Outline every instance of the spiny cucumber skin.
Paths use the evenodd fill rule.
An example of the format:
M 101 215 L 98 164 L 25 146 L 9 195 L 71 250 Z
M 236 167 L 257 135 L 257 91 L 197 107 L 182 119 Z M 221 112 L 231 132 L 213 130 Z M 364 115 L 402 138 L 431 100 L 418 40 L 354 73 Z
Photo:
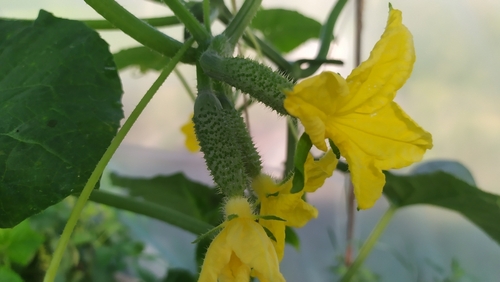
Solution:
M 228 196 L 242 195 L 248 184 L 244 166 L 239 149 L 225 121 L 225 116 L 222 110 L 220 103 L 214 95 L 210 93 L 204 93 L 199 95 L 195 103 L 195 110 L 193 118 L 195 132 L 206 162 L 214 181 L 221 191 Z
M 249 182 L 261 173 L 262 169 L 262 162 L 245 123 L 239 112 L 234 107 L 234 106 L 227 97 L 221 92 L 216 92 L 216 96 L 221 104 L 226 121 L 233 135 L 235 136 L 235 140 L 240 150 L 246 173 L 249 178 Z
M 259 101 L 263 103 L 282 115 L 288 115 L 283 104 L 285 98 L 284 89 L 293 89 L 293 83 L 283 76 L 270 68 L 255 61 L 243 58 L 234 57 L 228 58 L 222 57 L 211 51 L 207 51 L 200 57 L 200 64 L 206 74 L 211 77 L 225 82 L 234 87 L 250 95 Z
M 259 155 L 243 119 L 239 114 L 234 108 L 224 108 L 223 111 L 225 115 L 226 119 L 231 130 L 235 135 L 237 144 L 241 152 L 243 162 L 247 176 L 253 179 L 261 173 L 262 169 L 262 165 L 261 156 Z

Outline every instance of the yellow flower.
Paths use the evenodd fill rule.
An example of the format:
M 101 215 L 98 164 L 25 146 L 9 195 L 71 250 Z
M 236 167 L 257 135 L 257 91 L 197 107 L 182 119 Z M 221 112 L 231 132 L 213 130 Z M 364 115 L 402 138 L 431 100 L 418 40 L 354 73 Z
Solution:
M 200 150 L 200 147 L 197 139 L 196 138 L 194 127 L 194 124 L 192 120 L 193 114 L 192 114 L 189 119 L 187 123 L 186 123 L 181 127 L 181 131 L 185 136 L 186 137 L 185 141 L 185 145 L 187 149 L 191 152 L 196 152 Z
M 412 35 L 402 23 L 402 16 L 400 11 L 391 8 L 386 28 L 381 38 L 376 44 L 370 55 L 369 59 L 353 70 L 346 80 L 336 73 L 328 72 L 307 79 L 296 85 L 292 91 L 287 91 L 284 106 L 290 114 L 300 119 L 315 146 L 326 152 L 325 138 L 329 138 L 334 142 L 348 162 L 359 209 L 369 209 L 381 195 L 385 180 L 382 170 L 405 167 L 420 160 L 427 149 L 432 148 L 432 136 L 414 122 L 393 100 L 397 90 L 401 88 L 411 73 L 415 57 Z
M 283 259 L 285 240 L 285 226 L 296 227 L 302 227 L 313 218 L 317 218 L 318 214 L 318 210 L 303 200 L 302 197 L 305 192 L 313 192 L 323 185 L 326 178 L 330 177 L 335 169 L 338 162 L 333 152 L 329 151 L 319 160 L 315 162 L 313 157 L 310 153 L 304 165 L 305 178 L 304 185 L 304 189 L 298 193 L 291 193 L 292 183 L 292 178 L 280 185 L 276 184 L 272 178 L 266 175 L 262 174 L 255 178 L 251 184 L 260 201 L 260 215 L 264 216 L 269 215 L 273 215 L 286 220 L 284 221 L 260 219 L 259 223 L 273 233 L 276 241 L 273 241 L 279 260 Z
M 228 200 L 225 206 L 226 221 L 223 224 L 223 230 L 215 237 L 207 251 L 198 282 L 226 282 L 233 281 L 238 282 L 249 281 L 250 274 L 256 277 L 262 282 L 286 281 L 279 270 L 279 264 L 278 259 L 270 238 L 267 235 L 262 226 L 255 221 L 256 216 L 252 214 L 250 205 L 244 197 L 236 197 Z

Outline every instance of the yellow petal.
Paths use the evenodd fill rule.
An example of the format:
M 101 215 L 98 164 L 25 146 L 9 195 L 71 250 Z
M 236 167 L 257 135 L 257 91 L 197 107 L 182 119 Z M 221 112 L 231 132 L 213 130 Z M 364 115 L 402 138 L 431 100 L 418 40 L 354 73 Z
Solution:
M 251 211 L 251 207 L 246 198 L 242 197 L 235 197 L 229 199 L 225 206 L 225 211 L 226 217 L 234 213 L 237 217 L 224 222 L 224 228 L 214 239 L 208 249 L 206 255 L 198 281 L 205 282 L 228 281 L 245 282 L 249 280 L 250 271 L 263 278 L 261 281 L 285 281 L 279 270 L 279 262 L 274 247 L 262 226 L 255 222 L 255 217 Z
M 192 114 L 191 117 L 188 122 L 181 127 L 181 131 L 185 136 L 185 145 L 187 149 L 191 152 L 196 152 L 200 150 L 200 148 L 197 138 L 196 140 L 196 136 L 194 128 L 194 124 L 192 120 Z
M 353 113 L 340 117 L 332 118 L 328 128 L 328 135 L 337 145 L 343 156 L 359 154 L 363 155 L 362 159 L 369 158 L 371 163 L 381 169 L 387 169 L 400 168 L 421 160 L 422 157 L 426 150 L 432 148 L 432 138 L 430 134 L 424 130 L 417 124 L 395 103 L 391 102 L 389 105 L 372 114 L 363 114 Z
M 395 103 L 391 103 L 373 114 L 365 114 L 353 113 L 340 117 L 332 118 L 327 134 L 335 143 L 348 162 L 359 208 L 363 209 L 371 207 L 380 196 L 385 182 L 385 178 L 381 171 L 394 168 L 400 168 L 421 160 L 426 150 L 432 148 L 432 136 L 419 126 Z
M 313 155 L 309 154 L 304 165 L 305 175 L 305 179 L 304 192 L 313 192 L 322 187 L 326 179 L 332 176 L 333 172 L 337 166 L 338 160 L 333 152 L 330 149 L 320 160 L 314 161 Z
M 298 227 L 302 227 L 309 221 L 314 218 L 317 218 L 318 212 L 316 208 L 305 202 L 302 198 L 304 192 L 296 193 L 290 193 L 292 185 L 292 181 L 291 179 L 279 187 L 283 187 L 280 193 L 276 195 L 270 195 L 264 199 L 261 199 L 261 215 L 274 215 L 286 220 L 285 223 L 287 226 Z
M 272 178 L 266 175 L 260 175 L 253 181 L 252 186 L 260 201 L 260 215 L 273 215 L 282 218 L 285 222 L 281 221 L 260 219 L 259 223 L 271 231 L 276 238 L 276 242 L 272 241 L 279 259 L 281 260 L 284 252 L 285 238 L 285 226 L 302 227 L 313 218 L 317 218 L 318 214 L 317 209 L 305 202 L 302 198 L 304 192 L 291 194 L 290 192 L 292 185 L 292 179 L 280 185 L 276 184 Z
M 206 253 L 204 262 L 199 277 L 198 282 L 212 282 L 217 281 L 217 279 L 229 262 L 231 257 L 232 251 L 229 245 L 226 243 L 228 234 L 226 229 L 223 229 L 214 239 L 211 243 Z
M 325 126 L 326 114 L 320 111 L 315 105 L 309 104 L 304 100 L 300 98 L 291 96 L 286 98 L 284 104 L 287 111 L 293 116 L 299 118 L 311 140 L 314 145 L 321 150 L 326 151 L 327 149 L 325 142 Z
M 353 152 L 352 156 L 350 155 L 346 156 L 346 159 L 349 164 L 349 169 L 351 173 L 351 180 L 353 184 L 355 194 L 359 209 L 366 209 L 371 208 L 382 195 L 383 187 L 385 184 L 385 176 L 380 169 L 375 167 L 367 160 L 359 159 L 364 155 Z
M 233 252 L 229 262 L 224 269 L 223 269 L 218 281 L 223 282 L 248 282 L 250 275 L 251 271 L 250 267 L 241 262 L 241 261 Z
M 261 225 L 260 225 L 251 219 L 243 218 L 237 218 L 228 222 L 226 228 L 229 235 L 227 237 L 227 243 L 239 259 L 255 271 L 270 281 L 285 281 L 279 270 L 279 263 L 277 255 L 271 241 L 265 232 Z
M 275 249 L 277 256 L 279 261 L 281 261 L 284 255 L 285 241 L 285 229 L 286 227 L 285 222 L 276 220 L 270 220 L 260 219 L 259 222 L 262 226 L 268 229 L 273 235 L 275 237 L 276 241 L 271 240 Z M 265 215 L 264 213 L 261 214 Z
M 285 222 L 287 226 L 300 228 L 304 226 L 308 222 L 312 219 L 318 217 L 318 212 L 316 208 L 301 199 L 300 201 L 294 201 L 293 209 L 289 209 L 286 214 L 286 222 Z M 296 194 L 291 194 L 294 195 Z
M 359 113 L 371 113 L 383 107 L 393 100 L 397 90 L 401 88 L 410 75 L 415 61 L 415 53 L 412 36 L 408 29 L 402 24 L 402 12 L 393 8 L 390 12 L 386 28 L 383 34 L 372 50 L 369 59 L 364 62 L 349 75 L 346 80 L 350 90 L 350 100 L 346 103 L 342 105 L 342 109 L 339 110 L 339 115 L 354 110 Z
M 303 80 L 294 87 L 292 91 L 285 91 L 286 97 L 284 104 L 286 109 L 293 115 L 289 110 L 288 106 L 292 107 L 296 104 L 300 105 L 305 103 L 313 105 L 320 111 L 324 113 L 335 113 L 339 104 L 339 100 L 345 97 L 349 94 L 349 89 L 344 78 L 337 74 L 332 72 L 324 72 L 320 74 Z M 302 99 L 304 102 L 296 103 L 291 103 L 289 98 L 295 98 Z
M 283 187 L 278 186 L 276 183 L 270 176 L 263 174 L 259 175 L 253 179 L 252 183 L 252 187 L 255 192 L 260 200 L 267 198 L 268 195 L 277 193 L 277 192 L 281 191 Z
M 346 82 L 340 75 L 329 72 L 325 72 L 319 75 L 309 78 L 296 85 L 292 91 L 285 91 L 286 97 L 284 104 L 285 109 L 292 115 L 300 119 L 304 127 L 306 132 L 310 137 L 313 144 L 322 151 L 327 151 L 325 140 L 325 123 L 327 116 L 336 112 L 336 107 L 341 104 L 337 101 L 348 94 L 348 90 Z

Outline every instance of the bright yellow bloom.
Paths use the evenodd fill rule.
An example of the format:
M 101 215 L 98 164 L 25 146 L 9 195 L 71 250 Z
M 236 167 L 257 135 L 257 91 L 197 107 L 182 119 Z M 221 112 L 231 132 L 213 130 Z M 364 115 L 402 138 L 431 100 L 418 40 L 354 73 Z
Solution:
M 185 145 L 187 149 L 191 152 L 196 152 L 200 150 L 200 148 L 197 138 L 196 140 L 196 136 L 194 128 L 194 124 L 192 120 L 193 115 L 191 115 L 190 118 L 187 123 L 186 123 L 181 127 L 181 131 L 185 136 L 186 137 L 185 141 Z
M 325 138 L 329 138 L 334 142 L 348 162 L 359 209 L 369 209 L 381 195 L 385 180 L 382 170 L 405 167 L 420 160 L 427 149 L 432 148 L 432 136 L 414 122 L 393 100 L 397 90 L 401 88 L 411 73 L 415 59 L 412 35 L 402 23 L 402 16 L 399 10 L 391 9 L 385 31 L 373 49 L 368 60 L 352 71 L 346 80 L 336 73 L 328 72 L 307 79 L 295 86 L 293 90 L 286 93 L 287 97 L 284 102 L 284 106 L 290 114 L 300 119 L 315 146 L 326 152 Z
M 256 216 L 252 213 L 250 203 L 243 197 L 230 198 L 225 207 L 226 221 L 223 223 L 224 229 L 215 237 L 207 251 L 198 282 L 248 282 L 251 275 L 256 277 L 262 282 L 286 281 L 279 270 L 279 262 L 275 251 L 270 239 L 261 225 L 256 222 Z M 237 217 L 230 219 L 235 214 Z
M 276 241 L 273 241 L 279 260 L 283 259 L 285 240 L 285 226 L 296 227 L 302 227 L 313 218 L 317 218 L 318 214 L 317 209 L 303 200 L 302 197 L 305 192 L 313 192 L 323 185 L 325 179 L 331 176 L 336 167 L 338 161 L 332 152 L 328 151 L 320 160 L 314 161 L 313 155 L 309 154 L 304 166 L 305 179 L 304 184 L 304 189 L 298 193 L 291 193 L 293 178 L 280 185 L 276 184 L 272 178 L 266 175 L 262 174 L 254 179 L 252 186 L 260 201 L 260 216 L 273 215 L 286 220 L 284 221 L 260 219 L 259 223 L 273 233 Z

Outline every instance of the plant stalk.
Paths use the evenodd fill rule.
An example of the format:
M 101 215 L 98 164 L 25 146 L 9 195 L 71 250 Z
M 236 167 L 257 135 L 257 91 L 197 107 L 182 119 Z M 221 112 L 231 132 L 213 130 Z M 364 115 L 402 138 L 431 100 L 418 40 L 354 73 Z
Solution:
M 260 7 L 262 0 L 246 0 L 240 9 L 228 25 L 223 33 L 229 40 L 229 43 L 233 46 L 235 46 L 239 39 L 243 34 Z
M 211 36 L 209 32 L 195 17 L 185 6 L 183 3 L 178 0 L 162 0 L 172 11 L 179 19 L 185 26 L 187 30 L 188 30 L 198 43 L 200 45 L 204 46 L 208 44 L 210 40 Z
M 122 196 L 100 190 L 94 190 L 90 196 L 89 200 L 116 208 L 133 212 L 139 214 L 154 218 L 173 225 L 193 233 L 197 235 L 202 234 L 213 228 L 214 226 L 202 221 L 170 208 L 153 203 L 139 200 L 129 197 Z
M 177 17 L 173 16 L 169 16 L 165 17 L 160 17 L 140 19 L 142 21 L 154 27 L 171 26 L 179 24 L 180 22 Z M 110 22 L 106 20 L 79 20 L 81 21 L 91 28 L 97 30 L 115 30 L 118 28 Z
M 113 0 L 85 0 L 86 3 L 113 25 L 145 46 L 150 48 L 168 57 L 172 57 L 183 47 L 182 43 L 164 34 L 147 23 L 136 17 Z M 186 56 L 181 59 L 182 62 L 194 64 L 196 56 L 194 49 L 191 49 L 186 52 Z
M 243 40 L 251 47 L 255 49 L 260 49 L 263 55 L 264 55 L 271 61 L 276 64 L 279 70 L 287 74 L 290 74 L 292 70 L 292 64 L 285 59 L 280 53 L 271 46 L 257 37 L 253 36 L 253 38 L 243 33 Z M 223 23 L 227 25 L 229 24 L 233 16 L 229 10 L 225 5 L 223 1 L 216 1 L 218 5 L 219 11 L 219 20 Z
M 356 272 L 362 265 L 365 260 L 371 252 L 373 248 L 391 220 L 397 209 L 397 207 L 392 204 L 379 221 L 369 236 L 360 250 L 358 255 L 345 274 L 340 281 L 343 282 L 347 282 L 351 280 Z
M 335 25 L 340 14 L 348 0 L 338 0 L 330 13 L 328 18 L 326 22 L 322 27 L 320 33 L 320 47 L 316 56 L 316 60 L 323 60 L 327 57 L 330 47 L 331 43 L 334 38 L 333 34 Z M 309 67 L 305 69 L 300 69 L 300 65 L 298 65 L 300 74 L 293 73 L 295 77 L 300 78 L 307 77 L 312 75 L 318 70 L 322 63 L 310 63 Z
M 211 36 L 211 19 L 210 15 L 211 13 L 210 0 L 203 0 L 203 14 L 204 24 L 206 29 Z

